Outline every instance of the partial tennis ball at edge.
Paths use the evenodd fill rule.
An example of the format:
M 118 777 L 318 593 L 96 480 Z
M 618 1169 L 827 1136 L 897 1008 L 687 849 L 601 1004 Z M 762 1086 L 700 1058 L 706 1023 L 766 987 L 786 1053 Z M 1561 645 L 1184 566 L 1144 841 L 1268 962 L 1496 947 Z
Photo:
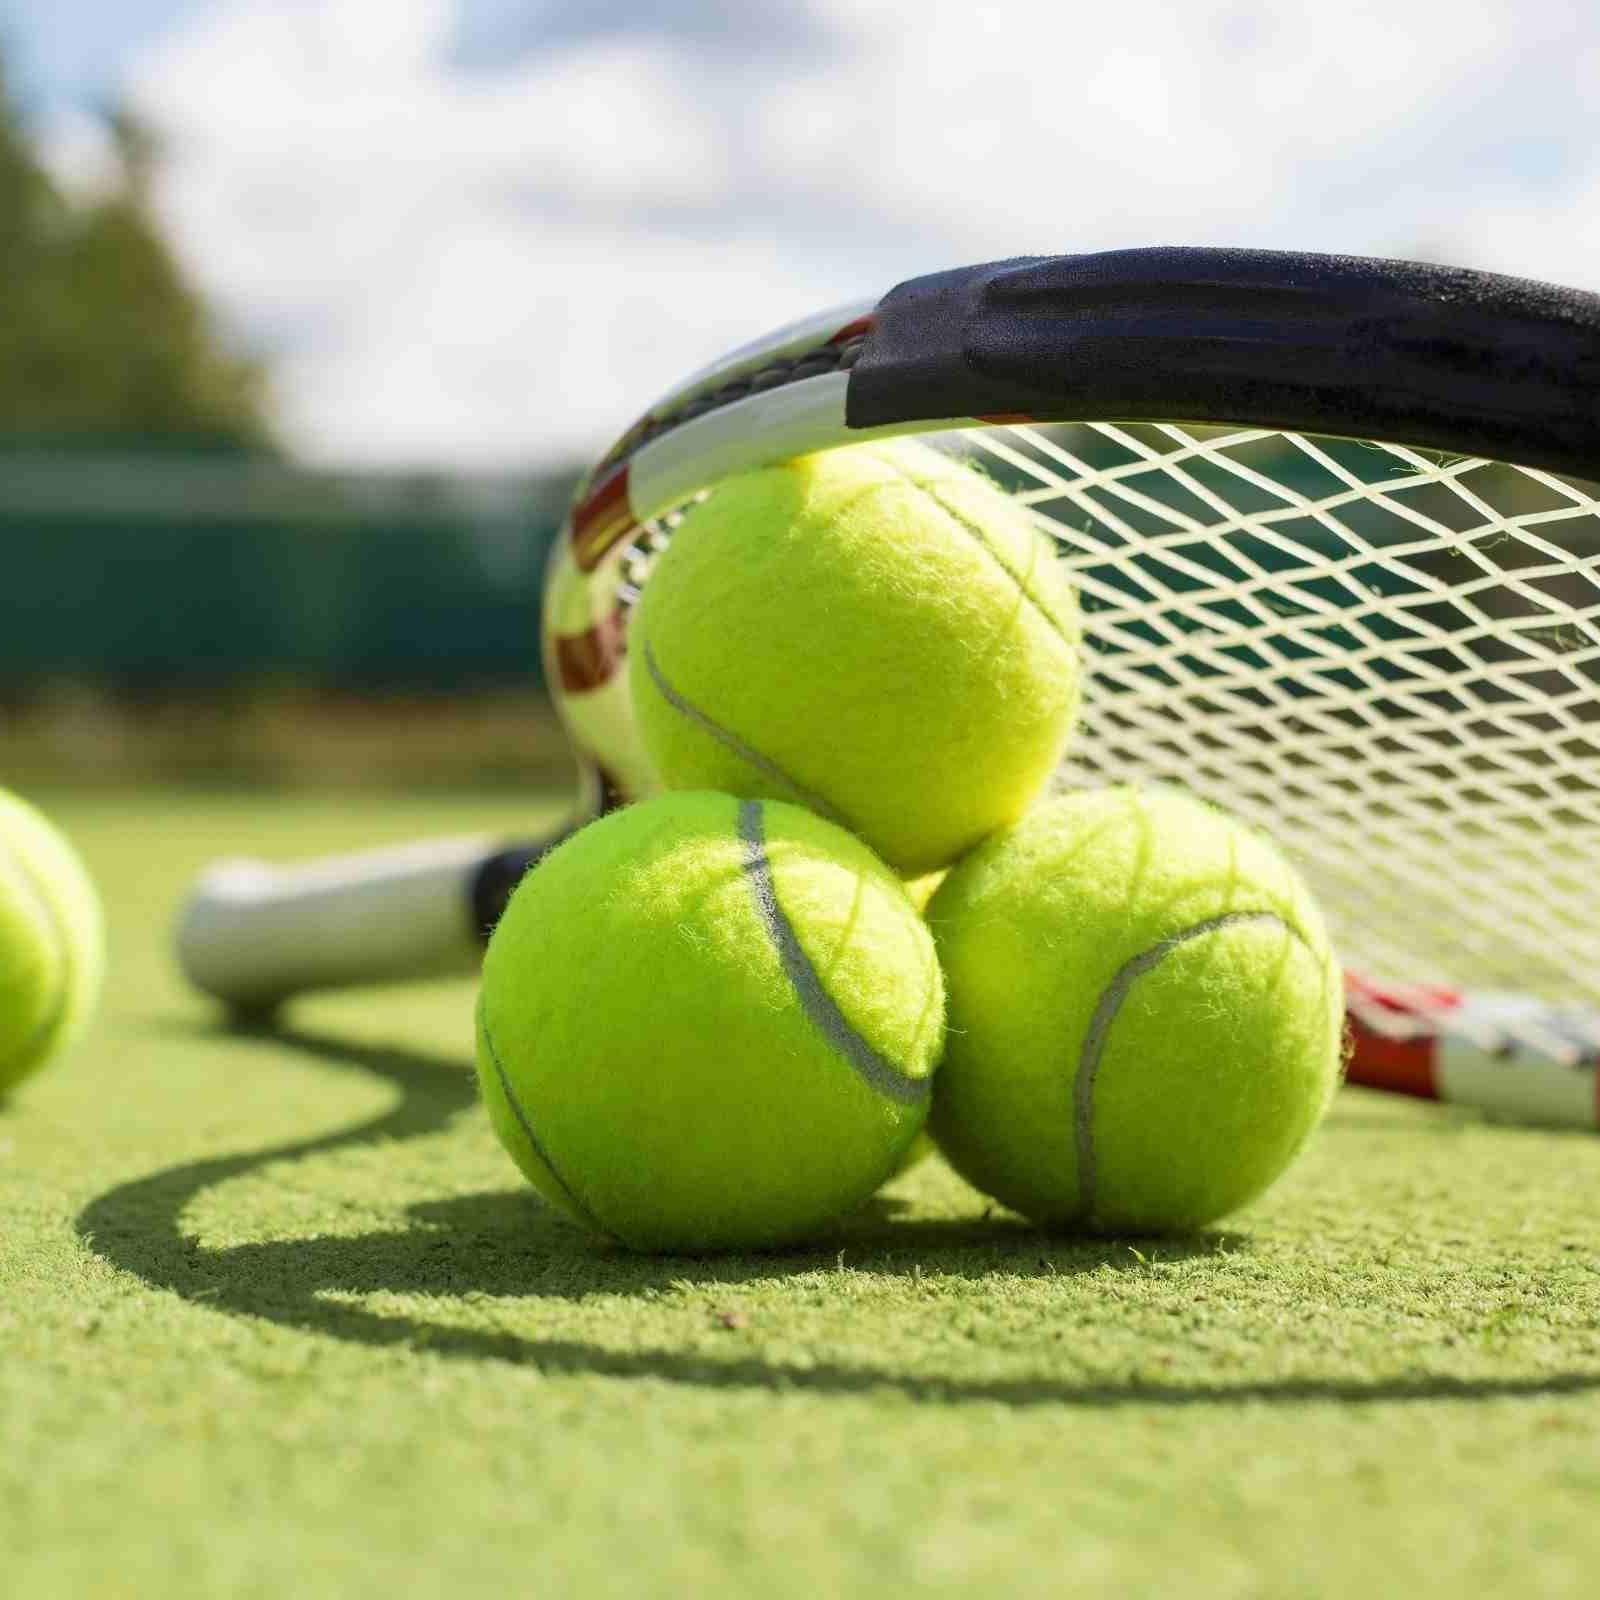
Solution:
M 927 907 L 948 985 L 950 1033 L 930 1126 L 947 1159 L 975 1186 L 1040 1223 L 1100 1232 L 1167 1232 L 1200 1228 L 1260 1195 L 1288 1166 L 1315 1128 L 1340 1077 L 1343 1006 L 1339 971 L 1313 895 L 1271 840 L 1176 790 L 1121 787 L 1052 798 L 957 865 Z
M 628 634 L 630 694 L 646 749 L 665 785 L 794 801 L 850 829 L 907 878 L 940 867 L 1024 812 L 1060 759 L 1077 707 L 1079 629 L 1075 600 L 1052 544 L 1021 506 L 972 468 L 919 442 L 900 441 L 849 446 L 732 477 L 686 515 L 645 586 Z
M 894 876 L 860 841 L 795 806 L 683 791 L 629 807 L 588 825 L 537 864 L 515 891 L 486 951 L 479 1014 L 478 1074 L 495 1131 L 526 1176 L 552 1206 L 579 1225 L 644 1251 L 763 1247 L 805 1237 L 865 1201 L 889 1175 L 923 1126 L 943 1031 L 943 984 L 930 935 Z
M 99 993 L 103 966 L 102 919 L 96 892 L 79 858 L 61 833 L 44 815 L 8 791 L 0 790 L 0 1097 L 58 1055 L 81 1031 L 91 1016 Z

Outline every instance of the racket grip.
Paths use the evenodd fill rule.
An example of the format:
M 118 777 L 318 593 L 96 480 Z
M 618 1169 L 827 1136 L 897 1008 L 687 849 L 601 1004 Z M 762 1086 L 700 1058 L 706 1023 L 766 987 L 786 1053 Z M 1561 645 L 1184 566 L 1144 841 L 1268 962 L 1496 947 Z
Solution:
M 217 861 L 199 877 L 180 912 L 176 934 L 177 961 L 192 984 L 238 1011 L 268 1011 L 295 994 L 311 990 L 476 973 L 487 936 L 521 874 L 554 840 L 512 846 L 486 836 L 431 841 L 284 866 L 243 859 Z

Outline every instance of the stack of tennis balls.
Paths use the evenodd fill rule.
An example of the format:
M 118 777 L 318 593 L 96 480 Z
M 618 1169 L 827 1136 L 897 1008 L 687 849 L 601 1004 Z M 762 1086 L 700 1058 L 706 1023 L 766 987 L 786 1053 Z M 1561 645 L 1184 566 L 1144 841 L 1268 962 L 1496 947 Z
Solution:
M 685 518 L 651 576 L 629 629 L 631 703 L 666 794 L 590 825 L 547 857 L 518 887 L 488 949 L 479 1019 L 479 1080 L 497 1133 L 536 1188 L 578 1224 L 641 1249 L 751 1248 L 804 1238 L 855 1206 L 918 1154 L 926 1120 L 953 1164 L 981 1188 L 1043 1222 L 1094 1229 L 1195 1227 L 1252 1196 L 1286 1163 L 1314 1124 L 1338 1071 L 1337 977 L 1310 897 L 1267 843 L 1185 797 L 1125 790 L 1039 802 L 1070 733 L 1078 701 L 1078 612 L 1050 542 L 1012 500 L 967 466 L 920 444 L 898 442 L 805 457 L 726 481 Z
M 641 1250 L 755 1247 L 807 1237 L 864 1200 L 918 1154 L 944 1034 L 944 983 L 930 934 L 901 879 L 931 874 L 1026 809 L 1061 756 L 1077 703 L 1077 610 L 1048 543 L 1009 499 L 972 471 L 924 446 L 899 444 L 807 457 L 726 481 L 684 520 L 652 575 L 629 631 L 633 702 L 668 793 L 592 823 L 543 859 L 515 892 L 486 952 L 478 1031 L 480 1084 L 495 1128 L 523 1172 L 560 1213 Z
M 82 1031 L 95 1009 L 103 967 L 102 919 L 96 892 L 83 865 L 64 836 L 44 815 L 8 791 L 0 789 L 0 1099 L 62 1052 Z

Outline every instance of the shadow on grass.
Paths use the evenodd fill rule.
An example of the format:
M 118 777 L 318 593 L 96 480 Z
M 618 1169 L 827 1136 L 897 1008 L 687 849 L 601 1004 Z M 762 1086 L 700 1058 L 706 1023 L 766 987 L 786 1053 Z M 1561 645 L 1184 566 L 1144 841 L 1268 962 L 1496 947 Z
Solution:
M 186 1164 L 119 1185 L 90 1203 L 78 1217 L 78 1233 L 93 1253 L 151 1285 L 208 1307 L 357 1343 L 428 1351 L 446 1357 L 530 1365 L 549 1375 L 596 1375 L 709 1386 L 851 1394 L 894 1389 L 918 1399 L 1090 1407 L 1327 1401 L 1384 1402 L 1600 1393 L 1600 1376 L 1581 1374 L 1478 1380 L 1426 1375 L 1388 1380 L 1310 1379 L 1212 1385 L 1133 1381 L 1116 1384 L 1042 1376 L 1011 1379 L 912 1377 L 885 1369 L 679 1352 L 621 1352 L 578 1341 L 445 1325 L 350 1305 L 344 1297 L 408 1293 L 438 1298 L 571 1300 L 592 1295 L 635 1296 L 703 1284 L 709 1296 L 753 1282 L 855 1268 L 881 1275 L 1062 1276 L 1110 1268 L 1147 1271 L 1149 1262 L 1231 1252 L 1242 1241 L 1222 1233 L 1141 1243 L 1138 1254 L 1124 1241 L 1062 1240 L 1005 1217 L 952 1221 L 904 1218 L 904 1203 L 882 1197 L 815 1248 L 741 1255 L 648 1257 L 595 1245 L 556 1219 L 525 1189 L 424 1202 L 410 1209 L 413 1227 L 352 1237 L 284 1239 L 206 1250 L 182 1232 L 183 1211 L 204 1190 L 280 1160 L 440 1132 L 474 1103 L 475 1086 L 458 1062 L 395 1049 L 364 1048 L 328 1036 L 288 1031 L 271 1035 L 275 1044 L 328 1063 L 372 1073 L 400 1092 L 392 1110 L 339 1132 L 247 1153 Z

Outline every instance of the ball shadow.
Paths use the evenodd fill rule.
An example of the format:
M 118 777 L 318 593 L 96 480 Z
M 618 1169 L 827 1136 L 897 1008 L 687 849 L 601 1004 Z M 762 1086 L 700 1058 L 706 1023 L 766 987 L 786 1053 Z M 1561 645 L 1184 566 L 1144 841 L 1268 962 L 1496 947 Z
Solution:
M 88 1250 L 146 1284 L 213 1310 L 373 1347 L 402 1346 L 449 1358 L 531 1365 L 543 1372 L 767 1390 L 805 1389 L 844 1395 L 893 1388 L 919 1398 L 1065 1406 L 1169 1405 L 1336 1400 L 1359 1402 L 1564 1394 L 1600 1390 L 1600 1375 L 1578 1373 L 1480 1381 L 1425 1375 L 1368 1383 L 1337 1378 L 1226 1384 L 1108 1383 L 1044 1374 L 1008 1379 L 931 1378 L 838 1363 L 778 1361 L 732 1344 L 727 1355 L 668 1349 L 629 1352 L 518 1331 L 459 1326 L 350 1304 L 355 1297 L 388 1294 L 565 1302 L 591 1295 L 642 1296 L 699 1284 L 712 1296 L 746 1285 L 812 1273 L 859 1270 L 881 1276 L 1054 1277 L 1111 1269 L 1146 1271 L 1156 1262 L 1239 1251 L 1248 1241 L 1225 1232 L 1151 1241 L 1064 1239 L 1004 1215 L 952 1220 L 908 1216 L 906 1203 L 887 1195 L 841 1225 L 828 1239 L 804 1248 L 740 1255 L 646 1256 L 595 1243 L 556 1218 L 525 1188 L 422 1202 L 408 1209 L 409 1226 L 352 1236 L 266 1240 L 212 1250 L 183 1233 L 184 1210 L 203 1191 L 282 1160 L 439 1133 L 475 1103 L 475 1086 L 458 1060 L 391 1048 L 373 1048 L 302 1030 L 271 1033 L 275 1045 L 321 1062 L 370 1074 L 390 1084 L 398 1096 L 390 1110 L 332 1133 L 162 1170 L 109 1189 L 81 1211 L 76 1227 Z

